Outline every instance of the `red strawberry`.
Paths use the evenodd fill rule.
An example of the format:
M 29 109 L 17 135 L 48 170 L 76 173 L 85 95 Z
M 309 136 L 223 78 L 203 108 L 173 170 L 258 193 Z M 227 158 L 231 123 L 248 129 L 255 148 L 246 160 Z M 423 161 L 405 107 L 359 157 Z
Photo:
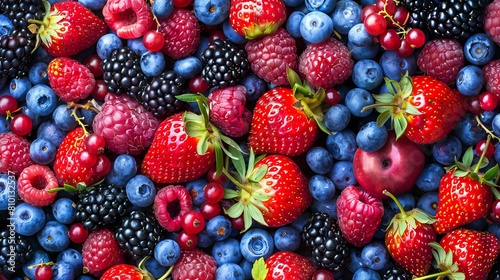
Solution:
M 182 250 L 180 259 L 175 264 L 172 272 L 172 276 L 173 280 L 210 280 L 215 279 L 215 274 L 217 266 L 215 259 L 211 256 L 198 249 L 192 250 Z
M 161 52 L 174 59 L 185 57 L 195 52 L 200 39 L 200 25 L 195 15 L 190 11 L 186 9 L 178 9 L 176 8 L 169 17 L 160 20 L 160 24 L 159 31 L 163 34 L 165 42 Z
M 327 131 L 322 122 L 323 118 L 321 103 L 324 99 L 325 93 L 324 89 L 319 89 L 316 93 L 312 94 L 312 89 L 306 84 L 301 84 L 299 77 L 294 71 L 288 68 L 288 74 L 293 88 L 283 87 L 274 88 L 264 93 L 259 99 L 254 108 L 252 122 L 248 138 L 248 146 L 253 149 L 256 154 L 270 153 L 275 154 L 277 153 L 289 156 L 294 156 L 302 154 L 309 150 L 315 142 L 319 134 L 319 128 L 325 131 Z
M 0 133 L 0 173 L 2 173 L 17 176 L 23 171 L 23 169 L 33 164 L 34 163 L 30 156 L 29 152 L 30 148 L 30 143 L 24 138 L 16 135 L 10 132 Z
M 76 1 L 67 1 L 57 2 L 51 7 L 48 1 L 43 1 L 45 7 L 47 12 L 42 22 L 36 22 L 39 26 L 30 29 L 35 29 L 44 49 L 51 55 L 56 57 L 63 56 L 67 57 L 72 56 L 90 47 L 96 43 L 99 38 L 107 32 L 107 27 L 104 21 L 102 20 L 82 4 Z
M 87 67 L 73 59 L 65 57 L 55 58 L 48 64 L 47 73 L 51 88 L 53 89 L 56 94 L 62 101 L 67 102 L 72 101 L 77 102 L 88 97 L 92 92 L 96 84 L 96 81 L 93 75 Z
M 107 269 L 104 273 L 100 278 L 100 280 L 119 280 L 121 279 L 134 280 L 153 279 L 153 276 L 147 271 L 133 265 L 127 264 L 117 264 Z
M 479 219 L 487 215 L 493 202 L 493 194 L 490 185 L 494 185 L 493 181 L 498 172 L 498 166 L 493 167 L 484 174 L 479 174 L 478 170 L 482 163 L 481 162 L 470 168 L 473 158 L 472 146 L 464 154 L 462 163 L 457 162 L 457 165 L 447 172 L 441 179 L 439 187 L 438 200 L 438 204 L 435 216 L 436 220 L 434 227 L 437 233 L 442 234 L 471 222 Z
M 286 20 L 286 6 L 282 0 L 263 0 L 259 1 L 255 0 L 233 0 L 231 3 L 229 13 L 229 21 L 231 26 L 239 35 L 244 36 L 248 39 L 254 39 L 274 33 Z
M 308 180 L 296 163 L 288 157 L 283 155 L 269 155 L 257 158 L 251 150 L 247 167 L 242 153 L 231 147 L 230 152 L 233 156 L 232 161 L 237 173 L 232 175 L 225 170 L 224 174 L 239 186 L 239 190 L 226 189 L 225 198 L 238 200 L 227 211 L 228 215 L 233 218 L 239 218 L 243 213 L 244 218 L 245 231 L 251 226 L 251 221 L 250 217 L 261 224 L 271 227 L 279 227 L 290 223 L 297 219 L 306 209 L 309 205 L 312 199 L 308 187 Z
M 436 241 L 436 234 L 432 225 L 434 219 L 420 209 L 416 208 L 409 211 L 405 211 L 397 199 L 391 194 L 387 192 L 385 193 L 394 200 L 400 211 L 392 219 L 387 229 L 385 237 L 385 244 L 390 254 L 394 259 L 398 263 L 409 272 L 416 276 L 421 276 L 426 275 L 430 268 L 433 257 L 432 253 L 432 249 L 428 243 Z
M 372 196 L 365 191 L 354 186 L 347 186 L 341 193 L 337 200 L 337 210 L 339 227 L 343 235 L 349 243 L 359 247 L 368 244 L 372 239 L 375 232 L 381 221 L 384 214 L 383 201 Z
M 154 22 L 153 18 L 153 14 L 150 7 L 146 1 L 142 0 L 108 0 L 102 10 L 102 13 L 107 24 L 117 35 L 119 37 L 125 39 L 130 39 L 139 38 L 145 34 L 149 30 L 150 30 Z
M 446 84 L 428 76 L 417 76 L 411 77 L 404 75 L 399 82 L 392 80 L 386 79 L 386 83 L 389 93 L 373 95 L 377 103 L 364 108 L 376 108 L 380 114 L 376 122 L 381 126 L 390 119 L 393 125 L 397 138 L 404 134 L 412 141 L 419 144 L 432 144 L 444 138 L 460 120 L 467 110 L 466 98 L 457 91 L 449 88 Z
M 54 164 L 54 172 L 58 180 L 60 185 L 68 184 L 74 186 L 75 186 L 79 183 L 85 183 L 86 186 L 90 186 L 100 181 L 108 173 L 111 168 L 110 160 L 103 154 L 98 154 L 95 163 L 90 166 L 84 166 L 80 157 L 82 152 L 86 150 L 86 145 L 84 139 L 89 135 L 82 127 L 78 127 L 67 134 L 58 148 Z
M 87 239 L 83 244 L 82 249 L 83 266 L 88 269 L 89 273 L 98 276 L 102 274 L 108 268 L 115 265 L 125 263 L 123 255 L 114 237 L 114 233 L 108 229 L 99 229 L 90 233 Z
M 24 201 L 38 207 L 48 206 L 55 200 L 57 193 L 50 193 L 49 190 L 59 187 L 58 182 L 52 170 L 47 166 L 35 164 L 25 168 L 19 176 L 17 188 L 19 197 Z
M 316 266 L 305 257 L 293 252 L 280 251 L 273 254 L 266 261 L 262 258 L 258 259 L 253 265 L 252 272 L 252 278 L 255 280 L 284 280 L 288 279 L 303 280 L 310 280 L 316 270 Z

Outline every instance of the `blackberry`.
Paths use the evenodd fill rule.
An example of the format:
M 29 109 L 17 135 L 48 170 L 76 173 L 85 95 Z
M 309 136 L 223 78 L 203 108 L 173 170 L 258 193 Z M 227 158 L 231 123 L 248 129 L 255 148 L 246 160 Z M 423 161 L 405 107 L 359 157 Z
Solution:
M 434 9 L 436 4 L 435 4 L 434 0 L 402 0 L 400 4 L 409 11 L 410 17 L 408 21 L 408 25 L 414 28 L 417 28 L 421 30 L 427 30 L 427 22 L 430 14 Z
M 152 79 L 141 94 L 143 105 L 148 111 L 152 112 L 155 117 L 164 118 L 185 108 L 187 104 L 177 99 L 174 97 L 183 93 L 184 93 L 184 86 L 185 80 L 173 71 L 170 70 L 163 73 L 158 77 Z
M 398 265 L 396 265 L 386 270 L 382 277 L 383 280 L 411 280 L 413 276 L 402 267 Z
M 21 270 L 23 265 L 27 263 L 33 256 L 33 249 L 31 244 L 23 236 L 16 234 L 10 236 L 10 229 L 7 229 L 0 231 L 0 274 L 6 275 L 10 275 L 16 272 Z M 13 256 L 13 259 L 10 258 Z
M 432 36 L 436 37 L 456 39 L 460 41 L 464 41 L 475 33 L 483 31 L 483 21 L 484 19 L 483 10 L 491 0 L 449 0 L 445 1 L 441 1 L 430 14 L 427 24 L 428 29 Z
M 234 85 L 239 82 L 249 69 L 249 64 L 245 50 L 239 49 L 226 39 L 217 39 L 212 42 L 203 52 L 201 55 L 201 59 L 203 66 L 201 77 L 211 86 L 220 86 L 224 87 Z
M 102 63 L 103 78 L 109 92 L 117 94 L 127 94 L 133 98 L 141 102 L 140 92 L 147 84 L 147 77 L 142 71 L 140 65 L 140 56 L 128 47 L 124 47 L 113 50 L 109 58 L 104 59 Z
M 140 211 L 132 211 L 130 214 L 122 218 L 120 223 L 115 232 L 115 238 L 121 249 L 127 253 L 136 261 L 148 256 L 153 256 L 155 247 L 161 238 L 162 232 L 162 228 L 158 223 L 154 216 L 146 214 Z
M 28 22 L 29 19 L 38 20 L 43 20 L 44 14 L 45 9 L 43 5 L 42 0 L 2 0 L 0 4 L 0 11 L 10 19 L 12 23 L 15 28 L 27 28 L 31 23 Z
M 32 58 L 32 53 L 34 49 L 36 41 L 34 35 L 27 29 L 14 29 L 10 34 L 0 38 L 0 77 L 11 77 L 18 78 L 26 75 Z
M 110 185 L 102 183 L 89 191 L 82 193 L 76 204 L 76 220 L 83 223 L 83 225 L 87 230 L 92 231 L 103 227 L 107 225 L 114 225 L 125 213 L 129 204 L 125 188 L 124 186 Z
M 348 243 L 342 234 L 335 219 L 328 214 L 320 212 L 315 212 L 308 217 L 301 233 L 301 238 L 305 245 L 312 248 L 312 254 L 313 260 L 319 267 L 328 269 L 335 273 L 347 268 L 350 262 L 350 249 Z

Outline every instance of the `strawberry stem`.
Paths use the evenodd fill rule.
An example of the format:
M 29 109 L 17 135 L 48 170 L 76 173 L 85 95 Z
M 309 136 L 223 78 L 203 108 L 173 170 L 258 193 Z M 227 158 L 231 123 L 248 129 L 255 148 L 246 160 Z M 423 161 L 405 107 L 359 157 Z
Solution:
M 491 141 L 491 136 L 489 135 L 488 134 L 487 139 L 485 145 L 485 147 L 482 152 L 479 160 L 475 168 L 474 173 L 478 173 L 480 167 L 485 157 L 485 155 L 488 149 L 487 149 Z
M 449 270 L 445 270 L 447 271 L 442 271 L 437 273 L 423 276 L 420 277 L 412 278 L 412 280 L 416 280 L 433 279 L 444 276 L 449 276 L 451 275 L 451 271 Z
M 223 174 L 233 183 L 239 188 L 251 194 L 252 192 L 251 188 L 249 188 L 243 184 L 241 183 L 236 179 L 228 172 L 226 168 L 225 167 L 222 171 Z
M 398 208 L 399 209 L 402 216 L 402 218 L 408 217 L 407 216 L 406 212 L 398 200 L 393 194 L 386 190 L 383 190 L 383 194 L 390 197 L 395 203 Z

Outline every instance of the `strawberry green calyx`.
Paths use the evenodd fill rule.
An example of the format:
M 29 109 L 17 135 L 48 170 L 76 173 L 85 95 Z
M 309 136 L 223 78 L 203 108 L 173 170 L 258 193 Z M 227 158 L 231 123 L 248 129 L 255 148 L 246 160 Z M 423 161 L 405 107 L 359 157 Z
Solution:
M 274 23 L 268 22 L 270 23 L 262 24 L 255 24 L 250 28 L 243 28 L 243 30 L 245 34 L 245 38 L 249 40 L 252 40 L 264 37 L 264 36 L 272 34 L 276 32 L 277 30 L 281 25 L 283 21 L 279 21 L 281 22 Z
M 263 257 L 262 257 L 255 261 L 254 263 L 251 271 L 252 279 L 257 280 L 265 280 L 267 276 L 268 270 L 268 268 Z
M 42 2 L 44 6 L 45 12 L 45 16 L 41 21 L 32 19 L 28 20 L 32 24 L 27 27 L 32 33 L 36 34 L 36 45 L 35 49 L 42 43 L 47 46 L 51 46 L 53 38 L 60 38 L 60 34 L 66 32 L 66 28 L 67 23 L 64 22 L 65 16 L 60 14 L 57 9 L 51 10 L 51 6 L 49 2 L 44 0 Z
M 405 211 L 400 203 L 395 196 L 388 191 L 384 189 L 383 193 L 391 198 L 395 203 L 400 211 L 400 213 L 395 214 L 395 215 L 389 224 L 388 229 L 392 227 L 394 231 L 398 233 L 400 236 L 404 234 L 409 224 L 413 229 L 417 228 L 416 222 L 423 224 L 430 224 L 434 223 L 435 219 L 425 212 L 417 208 L 415 208 L 409 211 Z
M 440 272 L 420 277 L 414 278 L 412 280 L 436 279 L 444 279 L 444 276 L 451 280 L 465 280 L 465 274 L 459 271 L 457 263 L 453 261 L 453 255 L 451 250 L 447 252 L 443 249 L 439 243 L 435 242 L 432 242 L 428 244 L 433 249 L 432 253 L 434 258 L 434 262 L 433 263 L 434 267 L 440 270 Z
M 158 279 L 153 276 L 146 268 L 145 265 L 146 261 L 151 257 L 148 256 L 146 257 L 144 257 L 140 262 L 137 267 L 143 276 L 142 280 L 164 280 L 168 278 L 172 272 L 174 267 L 173 265 L 169 267 L 169 269 L 159 278 Z

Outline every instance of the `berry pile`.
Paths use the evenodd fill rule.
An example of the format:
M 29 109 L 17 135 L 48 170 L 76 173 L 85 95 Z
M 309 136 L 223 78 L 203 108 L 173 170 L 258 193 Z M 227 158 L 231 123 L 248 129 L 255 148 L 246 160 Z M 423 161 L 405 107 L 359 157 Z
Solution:
M 500 0 L 153 0 L 5 0 L 0 2 L 0 279 L 62 280 L 123 279 L 209 279 L 224 280 L 265 279 L 344 280 L 385 279 L 500 279 Z

